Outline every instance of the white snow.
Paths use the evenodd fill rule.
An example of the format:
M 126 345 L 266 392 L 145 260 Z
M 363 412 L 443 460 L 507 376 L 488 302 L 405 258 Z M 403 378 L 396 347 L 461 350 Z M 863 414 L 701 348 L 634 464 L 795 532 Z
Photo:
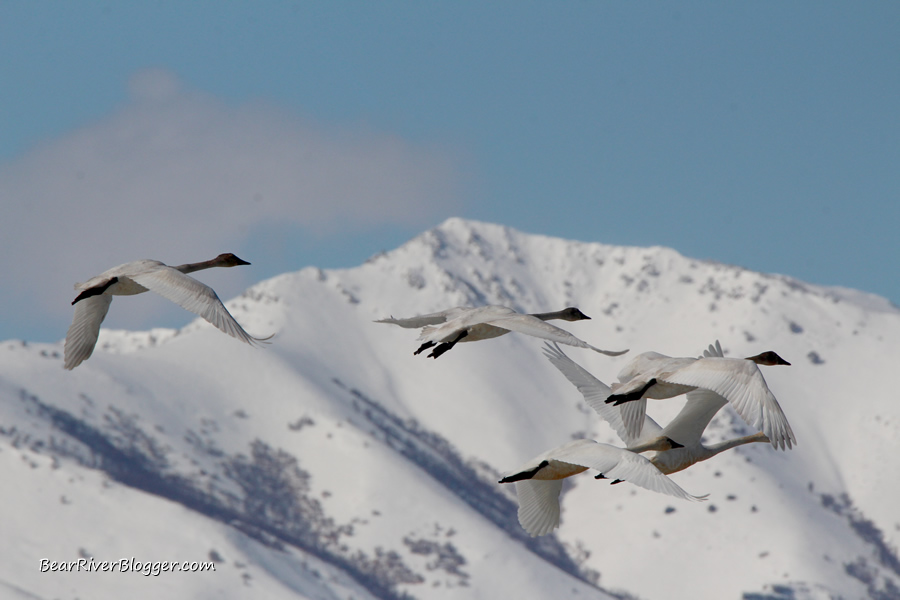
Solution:
M 645 598 L 826 598 L 895 597 L 900 586 L 898 490 L 900 411 L 891 377 L 900 357 L 900 311 L 884 300 L 859 291 L 812 286 L 789 278 L 684 257 L 670 249 L 609 246 L 524 234 L 499 225 L 452 219 L 399 247 L 348 270 L 306 269 L 261 282 L 226 305 L 252 335 L 276 336 L 261 350 L 234 342 L 199 319 L 180 331 L 104 332 L 94 356 L 70 373 L 62 370 L 62 344 L 0 343 L 0 467 L 4 475 L 0 596 L 17 598 L 244 597 L 331 599 L 412 596 L 419 598 L 608 598 L 607 591 Z M 385 316 L 408 317 L 458 305 L 502 304 L 529 313 L 577 306 L 593 320 L 561 325 L 594 346 L 632 351 L 617 359 L 567 347 L 570 357 L 608 383 L 633 354 L 651 349 L 674 356 L 693 356 L 718 338 L 728 356 L 748 356 L 771 348 L 793 364 L 763 370 L 799 440 L 787 453 L 759 443 L 733 450 L 672 476 L 688 493 L 711 495 L 706 503 L 681 502 L 625 484 L 613 486 L 584 474 L 564 486 L 562 526 L 536 554 L 516 528 L 513 487 L 496 484 L 498 474 L 576 435 L 621 444 L 582 401 L 580 395 L 541 355 L 541 340 L 515 334 L 455 348 L 437 360 L 415 355 L 417 331 L 372 322 Z M 215 573 L 40 573 L 40 561 L 84 558 L 206 561 L 218 556 Z M 726 408 L 707 432 L 710 441 L 737 435 L 747 426 Z M 662 420 L 677 411 L 677 401 L 651 401 L 649 412 Z M 379 572 L 386 589 L 375 589 L 359 572 Z M 570 573 L 545 559 L 565 550 Z

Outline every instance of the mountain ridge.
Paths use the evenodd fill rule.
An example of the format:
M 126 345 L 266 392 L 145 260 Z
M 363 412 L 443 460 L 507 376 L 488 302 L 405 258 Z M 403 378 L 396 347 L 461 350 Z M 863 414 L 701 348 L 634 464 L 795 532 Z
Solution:
M 226 304 L 237 320 L 254 335 L 276 335 L 265 349 L 243 348 L 198 319 L 181 330 L 103 331 L 95 356 L 70 374 L 61 374 L 60 345 L 5 342 L 0 349 L 0 450 L 40 464 L 47 456 L 77 480 L 82 469 L 96 469 L 102 453 L 89 449 L 79 460 L 59 453 L 58 446 L 76 440 L 46 415 L 61 410 L 119 451 L 128 450 L 156 474 L 212 494 L 238 516 L 216 525 L 242 543 L 215 542 L 237 584 L 284 597 L 327 597 L 339 589 L 363 598 L 359 581 L 380 577 L 375 597 L 497 597 L 501 592 L 580 597 L 674 597 L 665 580 L 688 574 L 696 560 L 704 569 L 683 586 L 683 597 L 786 597 L 889 597 L 897 583 L 898 517 L 887 493 L 871 483 L 898 466 L 893 444 L 900 422 L 887 375 L 900 354 L 900 312 L 832 289 L 683 256 L 671 249 L 610 246 L 521 233 L 505 226 L 453 219 L 352 269 L 322 270 L 310 267 L 260 282 Z M 457 347 L 438 361 L 413 356 L 416 332 L 373 322 L 377 318 L 414 316 L 459 304 L 503 303 L 530 313 L 577 305 L 593 318 L 565 328 L 598 347 L 631 348 L 631 354 L 614 359 L 567 347 L 567 354 L 607 383 L 631 355 L 651 349 L 675 355 L 696 355 L 717 337 L 732 357 L 774 348 L 795 366 L 764 371 L 798 436 L 798 447 L 787 453 L 764 447 L 739 448 L 673 477 L 690 493 L 711 493 L 706 505 L 691 508 L 654 494 L 577 477 L 563 489 L 563 523 L 557 535 L 535 541 L 564 563 L 555 565 L 500 522 L 515 524 L 515 514 L 485 517 L 499 506 L 513 512 L 512 492 L 490 477 L 574 436 L 621 444 L 541 355 L 539 340 L 515 335 Z M 323 558 L 289 542 L 279 551 L 264 530 L 293 513 L 284 530 L 322 522 L 327 576 L 285 580 L 284 573 Z M 248 477 L 270 464 L 270 483 L 294 489 L 300 503 L 256 492 Z M 715 418 L 708 433 L 711 442 L 746 431 L 744 423 L 727 409 Z M 0 580 L 48 596 L 46 584 L 0 566 Z M 858 397 L 853 372 L 867 377 L 867 408 L 846 412 L 844 398 Z M 250 505 L 270 515 L 262 530 L 244 527 Z M 700 552 L 695 559 L 668 550 L 674 540 Z M 231 554 L 256 557 L 253 566 L 237 570 Z M 180 528 L 209 532 L 196 518 L 179 520 Z M 678 407 L 653 402 L 651 415 L 671 413 Z M 9 525 L 9 539 L 27 539 L 27 533 Z M 64 537 L 61 551 L 78 552 L 74 540 Z M 48 411 L 21 398 L 37 397 Z M 143 533 L 141 547 L 158 544 Z M 650 563 L 658 577 L 645 576 Z

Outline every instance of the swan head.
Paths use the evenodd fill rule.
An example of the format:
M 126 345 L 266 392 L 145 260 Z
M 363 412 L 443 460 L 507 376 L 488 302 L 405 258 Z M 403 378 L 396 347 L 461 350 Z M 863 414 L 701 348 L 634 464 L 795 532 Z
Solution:
M 223 253 L 216 257 L 212 262 L 219 267 L 231 267 L 243 265 L 250 265 L 251 263 L 243 260 L 231 253 Z
M 573 307 L 568 307 L 559 312 L 559 319 L 569 321 L 590 320 L 590 318 L 577 308 Z
M 773 351 L 768 351 L 749 357 L 745 360 L 750 360 L 759 365 L 773 366 L 776 365 L 783 365 L 790 366 L 790 363 L 785 360 Z

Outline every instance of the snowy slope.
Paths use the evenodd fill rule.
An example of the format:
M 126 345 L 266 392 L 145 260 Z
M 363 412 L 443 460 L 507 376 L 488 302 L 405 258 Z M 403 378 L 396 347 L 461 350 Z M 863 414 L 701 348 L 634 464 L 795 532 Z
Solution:
M 277 334 L 264 350 L 240 345 L 198 320 L 181 331 L 103 332 L 96 355 L 71 373 L 61 370 L 61 346 L 5 341 L 0 348 L 0 458 L 7 487 L 1 530 L 8 542 L 0 569 L 0 590 L 23 597 L 181 597 L 434 598 L 604 598 L 627 595 L 645 598 L 900 598 L 900 514 L 894 499 L 898 491 L 900 411 L 888 379 L 900 356 L 900 311 L 880 298 L 683 257 L 670 249 L 604 246 L 523 234 L 501 226 L 454 219 L 357 268 L 332 272 L 309 268 L 261 282 L 227 306 L 252 335 Z M 570 347 L 565 352 L 607 383 L 633 354 L 651 349 L 675 356 L 695 355 L 717 338 L 729 356 L 746 356 L 772 348 L 794 365 L 764 370 L 799 439 L 796 449 L 782 453 L 762 444 L 739 448 L 672 476 L 689 493 L 711 495 L 707 503 L 683 503 L 630 486 L 574 477 L 564 489 L 562 525 L 557 534 L 531 540 L 516 525 L 513 489 L 496 484 L 497 474 L 575 436 L 620 443 L 543 356 L 539 340 L 517 335 L 457 347 L 436 361 L 414 355 L 416 332 L 371 321 L 487 302 L 536 313 L 576 305 L 593 319 L 563 326 L 596 347 L 632 350 L 617 359 Z M 217 561 L 215 573 L 163 573 L 157 577 L 117 573 L 39 573 L 39 559 L 70 560 L 80 558 Z M 727 408 L 713 422 L 710 441 L 743 433 L 744 424 Z M 663 419 L 677 410 L 677 401 L 652 401 L 650 414 Z M 116 299 L 111 310 L 127 310 L 128 299 Z

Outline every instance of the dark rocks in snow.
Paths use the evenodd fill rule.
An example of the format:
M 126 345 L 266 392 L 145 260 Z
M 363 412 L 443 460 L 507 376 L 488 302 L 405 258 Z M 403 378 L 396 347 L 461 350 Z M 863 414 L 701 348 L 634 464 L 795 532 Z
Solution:
M 771 593 L 754 593 L 750 592 L 742 594 L 742 600 L 794 600 L 799 597 L 796 591 L 808 591 L 805 585 L 801 584 L 795 584 L 800 586 L 799 589 L 795 589 L 794 585 L 787 585 L 775 584 L 771 586 Z
M 373 558 L 360 551 L 351 555 L 341 539 L 352 534 L 352 526 L 338 525 L 326 515 L 318 501 L 310 496 L 310 475 L 301 468 L 294 456 L 256 439 L 251 445 L 250 454 L 226 457 L 221 464 L 226 476 L 242 490 L 241 496 L 210 486 L 201 488 L 192 477 L 173 472 L 168 456 L 170 450 L 142 429 L 136 418 L 115 409 L 106 414 L 103 429 L 79 419 L 66 411 L 40 401 L 37 397 L 21 390 L 21 399 L 32 407 L 37 415 L 71 440 L 65 445 L 56 440 L 54 446 L 63 456 L 74 459 L 84 466 L 104 471 L 114 480 L 142 491 L 168 499 L 234 528 L 270 548 L 282 551 L 292 545 L 342 570 L 376 597 L 391 600 L 409 599 L 408 595 L 397 590 L 397 584 L 421 582 L 422 578 L 407 567 L 396 552 L 377 547 Z
M 864 517 L 854 506 L 849 496 L 845 494 L 838 496 L 822 493 L 820 497 L 822 505 L 836 514 L 846 518 L 853 531 L 865 542 L 872 547 L 877 566 L 872 566 L 865 557 L 858 557 L 856 561 L 844 565 L 846 573 L 865 584 L 870 598 L 878 600 L 900 600 L 900 588 L 890 575 L 885 575 L 884 570 L 888 571 L 895 577 L 900 577 L 900 560 L 896 549 L 890 546 L 885 539 L 883 532 L 870 520 Z
M 819 354 L 814 351 L 810 351 L 807 355 L 807 357 L 813 365 L 820 365 L 825 363 L 825 360 L 821 358 Z
M 407 536 L 402 540 L 413 554 L 426 556 L 433 559 L 425 566 L 429 571 L 440 570 L 456 578 L 456 584 L 462 586 L 468 585 L 469 574 L 461 570 L 467 561 L 452 543 L 421 539 L 417 539 Z
M 288 428 L 292 431 L 299 431 L 308 426 L 315 426 L 315 421 L 310 417 L 304 414 L 304 416 L 291 423 L 288 424 Z
M 847 574 L 865 584 L 867 589 L 868 597 L 873 600 L 896 600 L 900 599 L 900 588 L 891 579 L 879 577 L 878 570 L 869 565 L 868 561 L 861 556 L 855 561 L 844 565 L 844 569 Z
M 755 288 L 755 293 L 751 297 L 751 301 L 757 304 L 768 289 L 768 285 L 757 282 L 753 284 Z
M 184 437 L 185 441 L 201 453 L 211 457 L 218 458 L 223 457 L 224 453 L 208 435 L 199 434 L 189 428 Z
M 584 581 L 591 582 L 587 575 L 571 557 L 555 536 L 530 537 L 518 524 L 516 503 L 505 495 L 494 482 L 479 476 L 478 472 L 460 456 L 457 450 L 443 437 L 422 427 L 415 420 L 403 420 L 385 409 L 381 404 L 355 389 L 348 389 L 339 379 L 332 379 L 335 384 L 346 391 L 354 409 L 374 426 L 373 435 L 415 463 L 438 483 L 446 488 L 513 538 L 518 540 L 532 552 L 564 571 Z
M 408 283 L 411 288 L 416 289 L 423 289 L 426 285 L 426 281 L 420 270 L 411 271 L 407 272 L 406 278 Z

